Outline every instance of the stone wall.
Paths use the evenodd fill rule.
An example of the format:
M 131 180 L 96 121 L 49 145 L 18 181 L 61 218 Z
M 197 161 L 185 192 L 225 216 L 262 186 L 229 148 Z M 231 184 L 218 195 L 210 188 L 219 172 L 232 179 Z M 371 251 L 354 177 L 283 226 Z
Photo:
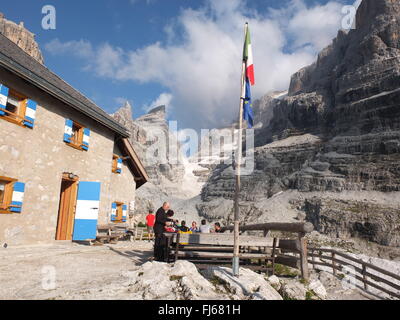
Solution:
M 0 82 L 26 95 L 38 103 L 35 125 L 33 130 L 10 123 L 0 119 L 0 176 L 5 176 L 17 179 L 22 182 L 26 183 L 22 214 L 0 215 L 0 243 L 6 242 L 13 245 L 29 243 L 48 242 L 55 239 L 57 223 L 62 174 L 67 171 L 79 176 L 80 181 L 92 181 L 101 182 L 101 194 L 99 216 L 99 224 L 108 222 L 111 209 L 111 203 L 118 199 L 128 204 L 134 199 L 135 184 L 128 168 L 124 165 L 122 175 L 117 177 L 111 170 L 114 144 L 114 133 L 36 88 L 26 83 L 16 76 L 0 68 Z M 91 129 L 90 146 L 88 152 L 81 151 L 68 146 L 63 141 L 65 118 L 73 119 Z
M 126 162 L 124 161 L 122 166 L 122 170 L 121 174 L 112 174 L 111 179 L 110 190 L 108 195 L 111 202 L 122 202 L 128 206 L 128 214 L 129 216 L 130 203 L 135 200 L 135 196 L 136 184 L 134 177 L 131 172 Z M 114 153 L 122 157 L 124 156 L 116 146 L 114 148 Z M 109 223 L 111 218 L 111 208 L 107 219 L 109 219 L 103 223 Z

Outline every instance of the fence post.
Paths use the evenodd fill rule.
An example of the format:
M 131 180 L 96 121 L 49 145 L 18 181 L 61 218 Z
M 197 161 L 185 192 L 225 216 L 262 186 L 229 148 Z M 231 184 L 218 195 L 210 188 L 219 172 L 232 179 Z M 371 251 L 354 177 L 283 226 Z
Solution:
M 305 234 L 303 233 L 299 233 L 298 235 L 299 239 L 298 239 L 300 247 L 300 262 L 302 278 L 305 280 L 309 280 L 309 276 L 308 261 L 307 247 L 307 243 L 305 237 L 304 239 Z
M 336 277 L 337 272 L 336 271 L 336 263 L 335 258 L 336 256 L 334 251 L 332 251 L 332 263 L 333 273 Z
M 312 257 L 312 261 L 313 269 L 315 269 L 315 254 L 314 247 L 311 251 Z
M 175 261 L 174 261 L 175 263 L 178 259 L 179 250 L 180 240 L 180 234 L 179 232 L 176 236 L 177 239 L 176 240 L 175 255 Z
M 362 264 L 362 273 L 363 277 L 364 289 L 367 290 L 368 290 L 367 278 L 366 271 L 366 266 L 363 262 Z

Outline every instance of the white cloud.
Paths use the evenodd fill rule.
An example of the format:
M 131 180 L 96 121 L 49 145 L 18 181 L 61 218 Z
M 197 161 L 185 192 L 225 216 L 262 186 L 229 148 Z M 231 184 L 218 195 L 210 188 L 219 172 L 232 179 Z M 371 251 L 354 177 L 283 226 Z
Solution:
M 45 49 L 50 53 L 54 55 L 61 54 L 72 54 L 80 58 L 85 58 L 89 59 L 93 57 L 94 53 L 92 45 L 89 41 L 85 40 L 61 42 L 58 38 L 56 38 L 46 44 Z
M 160 106 L 163 105 L 166 107 L 167 114 L 170 112 L 172 107 L 171 103 L 173 99 L 173 98 L 172 94 L 168 93 L 161 93 L 160 96 L 148 105 L 145 105 L 141 108 L 146 112 L 148 112 L 155 108 Z
M 223 1 L 208 0 L 201 9 L 184 9 L 177 20 L 165 27 L 167 41 L 154 43 L 134 51 L 127 51 L 104 44 L 94 50 L 88 43 L 82 40 L 63 43 L 54 41 L 49 47 L 51 53 L 58 54 L 80 47 L 83 58 L 92 51 L 92 57 L 85 59 L 91 69 L 99 76 L 122 81 L 133 81 L 139 83 L 157 83 L 167 88 L 171 92 L 160 95 L 159 99 L 171 103 L 173 97 L 175 114 L 179 121 L 180 127 L 207 128 L 228 124 L 235 118 L 238 111 L 240 73 L 244 22 L 249 21 L 255 60 L 256 86 L 252 88 L 254 97 L 258 97 L 272 90 L 287 90 L 291 75 L 299 69 L 313 62 L 318 51 L 330 43 L 340 27 L 342 5 L 335 1 L 331 1 L 324 5 L 308 7 L 303 0 L 292 0 L 289 6 L 279 10 L 268 10 L 264 12 L 249 12 L 244 2 L 239 0 Z
M 124 61 L 124 52 L 121 48 L 113 47 L 109 44 L 105 43 L 98 48 L 93 60 L 90 62 L 92 67 L 96 72 L 99 76 L 113 78 L 115 74 L 115 70 L 122 68 L 124 64 L 123 59 Z
M 293 2 L 294 6 L 298 10 L 288 9 L 293 10 L 291 18 L 288 22 L 287 31 L 291 34 L 294 41 L 292 45 L 294 48 L 304 46 L 304 44 L 312 45 L 314 50 L 322 50 L 332 39 L 332 31 L 337 31 L 339 28 L 339 23 L 342 18 L 341 10 L 343 6 L 342 4 L 335 2 L 331 2 L 324 5 L 318 5 L 312 8 L 307 8 L 301 1 L 297 0 Z

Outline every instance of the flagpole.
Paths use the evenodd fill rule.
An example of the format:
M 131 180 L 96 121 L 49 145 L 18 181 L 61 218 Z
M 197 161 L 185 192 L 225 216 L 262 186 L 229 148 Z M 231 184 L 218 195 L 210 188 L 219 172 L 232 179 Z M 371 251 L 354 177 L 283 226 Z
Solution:
M 238 143 L 236 157 L 236 182 L 235 186 L 234 209 L 234 241 L 233 264 L 233 274 L 235 277 L 239 277 L 239 237 L 240 215 L 239 200 L 241 185 L 241 181 L 240 177 L 241 173 L 242 151 L 242 145 L 243 115 L 243 111 L 245 95 L 245 76 L 246 62 L 242 61 L 241 88 L 241 89 L 239 116 Z M 244 30 L 245 38 L 247 33 L 248 23 L 246 23 Z

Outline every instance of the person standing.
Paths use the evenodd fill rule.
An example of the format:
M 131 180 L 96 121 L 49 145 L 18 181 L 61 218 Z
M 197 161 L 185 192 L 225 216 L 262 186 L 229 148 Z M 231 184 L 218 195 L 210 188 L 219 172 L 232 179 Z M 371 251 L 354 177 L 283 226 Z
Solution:
M 164 234 L 165 230 L 166 222 L 173 220 L 167 217 L 167 213 L 170 208 L 170 204 L 168 202 L 164 202 L 163 206 L 158 209 L 156 213 L 154 228 L 155 237 L 154 252 L 154 257 L 156 261 L 165 262 L 165 239 Z
M 151 210 L 149 210 L 149 214 L 146 217 L 146 221 L 148 236 L 149 241 L 154 234 L 154 230 L 155 218 L 154 212 L 151 208 Z

